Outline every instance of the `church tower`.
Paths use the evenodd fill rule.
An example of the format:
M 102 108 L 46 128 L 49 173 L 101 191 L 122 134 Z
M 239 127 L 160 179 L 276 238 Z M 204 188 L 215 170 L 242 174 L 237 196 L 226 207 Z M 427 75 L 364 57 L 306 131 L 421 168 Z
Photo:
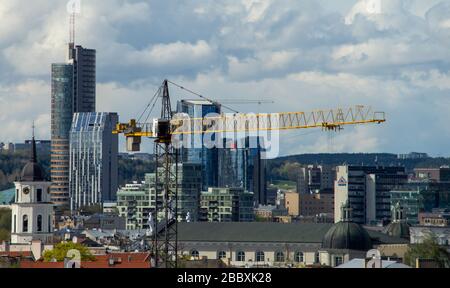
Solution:
M 20 180 L 15 183 L 15 200 L 12 207 L 11 244 L 29 244 L 33 240 L 40 240 L 44 243 L 48 243 L 52 242 L 53 230 L 52 223 L 53 205 L 50 201 L 50 187 L 51 183 L 45 180 L 42 168 L 37 162 L 36 151 L 36 146 L 33 130 L 33 135 L 31 149 L 31 158 L 22 170 Z

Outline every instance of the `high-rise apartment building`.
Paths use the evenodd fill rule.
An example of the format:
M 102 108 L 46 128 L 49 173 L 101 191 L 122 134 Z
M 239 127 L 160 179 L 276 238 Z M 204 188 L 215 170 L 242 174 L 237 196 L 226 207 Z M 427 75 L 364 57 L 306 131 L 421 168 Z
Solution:
M 354 222 L 361 224 L 374 224 L 391 220 L 391 196 L 390 191 L 404 185 L 407 181 L 407 175 L 404 167 L 388 167 L 356 166 L 337 166 L 337 179 L 335 182 L 335 197 L 334 216 L 335 222 L 341 220 L 341 206 L 347 202 L 352 210 L 352 217 Z
M 189 218 L 189 221 L 196 221 L 198 220 L 200 200 L 200 195 L 202 183 L 202 170 L 200 164 L 190 163 L 178 163 L 177 167 L 174 163 L 170 170 L 173 176 L 177 171 L 178 191 L 178 200 L 177 204 L 178 216 L 178 221 L 185 221 Z M 150 192 L 149 206 L 153 212 L 156 207 L 156 200 L 162 205 L 163 201 L 162 187 L 159 188 L 160 193 L 156 196 L 155 181 L 156 173 L 147 173 L 145 176 L 145 183 L 146 187 Z M 161 218 L 163 215 L 159 215 Z
M 90 113 L 75 113 L 73 118 L 72 127 L 70 131 L 70 160 L 69 181 L 70 206 L 71 210 L 76 210 L 82 207 L 116 200 L 118 169 L 118 136 L 112 132 L 118 122 L 118 117 L 117 113 L 92 112 Z
M 127 230 L 142 229 L 148 229 L 150 224 L 149 221 L 149 217 L 152 212 L 154 208 L 150 204 L 150 190 L 148 186 L 144 183 L 138 183 L 126 184 L 125 187 L 120 188 L 117 193 L 117 207 L 119 216 L 125 219 L 126 227 Z
M 248 192 L 241 188 L 209 188 L 208 191 L 201 192 L 201 204 L 200 221 L 217 222 L 250 222 L 254 221 L 254 206 L 253 202 L 254 196 L 252 192 Z
M 205 138 L 215 141 L 216 134 L 210 134 L 206 135 L 200 134 L 194 134 L 186 136 L 183 134 L 182 139 L 185 144 L 181 150 L 181 159 L 183 163 L 192 163 L 201 165 L 202 173 L 202 189 L 205 190 L 209 187 L 216 187 L 218 184 L 218 151 L 217 147 L 206 147 Z M 180 100 L 177 105 L 177 112 L 186 114 L 192 118 L 202 118 L 213 113 L 220 114 L 221 110 L 220 106 L 209 101 L 203 100 Z
M 201 165 L 197 164 L 189 163 L 179 163 L 178 166 L 178 212 L 180 221 L 185 221 L 188 217 L 190 221 L 198 221 L 198 218 L 200 206 L 200 196 L 202 185 L 202 172 Z
M 51 179 L 52 183 L 51 190 L 51 200 L 62 210 L 67 209 L 69 205 L 69 134 L 72 122 L 73 114 L 79 112 L 95 112 L 96 88 L 96 54 L 95 50 L 89 49 L 70 43 L 68 47 L 68 63 L 52 64 L 52 79 L 51 122 L 52 126 L 51 131 Z

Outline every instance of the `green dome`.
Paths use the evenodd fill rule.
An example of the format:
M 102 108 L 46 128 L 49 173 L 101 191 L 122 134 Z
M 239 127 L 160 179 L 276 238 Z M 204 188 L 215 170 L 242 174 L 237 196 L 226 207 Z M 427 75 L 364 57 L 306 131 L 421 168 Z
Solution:
M 410 232 L 409 230 L 410 226 L 406 221 L 404 218 L 404 210 L 402 206 L 401 206 L 399 202 L 396 203 L 396 204 L 392 206 L 391 210 L 392 214 L 392 222 L 386 226 L 383 232 L 388 235 L 391 236 L 401 238 L 410 239 Z
M 410 230 L 409 232 L 410 225 L 403 221 L 399 221 L 401 222 L 392 222 L 386 226 L 383 232 L 388 235 L 390 236 L 408 239 L 410 239 Z
M 325 235 L 322 242 L 322 248 L 329 249 L 363 250 L 366 251 L 372 249 L 372 242 L 370 237 L 367 231 L 361 226 L 359 224 L 348 221 L 342 221 L 333 225 Z

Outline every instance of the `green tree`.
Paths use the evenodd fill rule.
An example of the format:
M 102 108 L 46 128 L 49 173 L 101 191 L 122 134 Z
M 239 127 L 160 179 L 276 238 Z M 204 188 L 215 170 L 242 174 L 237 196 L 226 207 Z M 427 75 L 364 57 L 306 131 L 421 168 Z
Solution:
M 405 263 L 415 268 L 417 258 L 424 259 L 434 260 L 441 268 L 450 268 L 450 255 L 445 248 L 438 244 L 436 236 L 431 235 L 424 239 L 423 243 L 411 245 L 405 255 Z
M 10 241 L 10 232 L 8 230 L 4 229 L 0 229 L 0 243 L 4 241 Z
M 43 257 L 45 262 L 50 262 L 56 259 L 56 261 L 61 262 L 66 258 L 69 250 L 78 250 L 80 253 L 82 261 L 94 261 L 95 257 L 91 254 L 87 247 L 83 245 L 78 243 L 68 242 L 61 242 L 54 246 L 53 250 L 48 250 L 44 251 Z
M 10 209 L 0 209 L 0 229 L 10 230 L 11 228 L 11 218 L 12 213 Z
M 0 209 L 0 242 L 5 241 L 10 241 L 11 221 L 11 210 L 7 209 Z

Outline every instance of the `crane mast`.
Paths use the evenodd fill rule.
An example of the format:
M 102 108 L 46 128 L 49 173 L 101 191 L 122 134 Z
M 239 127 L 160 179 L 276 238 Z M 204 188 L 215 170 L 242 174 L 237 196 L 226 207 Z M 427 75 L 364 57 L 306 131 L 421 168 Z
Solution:
M 153 218 L 154 220 L 154 229 L 153 252 L 155 259 L 155 268 L 161 265 L 165 268 L 177 268 L 177 259 L 178 255 L 177 246 L 177 234 L 178 196 L 178 183 L 177 179 L 178 173 L 178 155 L 177 150 L 173 148 L 171 140 L 170 126 L 170 122 L 172 118 L 172 111 L 167 80 L 163 82 L 161 118 L 153 124 L 157 125 L 156 130 L 158 136 L 154 142 L 155 176 L 155 209 Z M 163 239 L 158 239 L 161 235 Z
M 346 109 L 318 110 L 311 112 L 291 112 L 260 114 L 243 114 L 239 113 L 199 118 L 191 118 L 184 114 L 174 114 L 172 110 L 168 84 L 171 83 L 185 90 L 189 90 L 165 79 L 156 96 L 162 97 L 161 117 L 150 123 L 139 123 L 134 118 L 127 123 L 118 123 L 113 133 L 126 135 L 127 151 L 140 151 L 141 137 L 154 138 L 155 180 L 154 184 L 156 205 L 152 215 L 153 223 L 153 232 L 151 249 L 153 254 L 155 267 L 176 268 L 178 261 L 178 184 L 178 151 L 172 143 L 172 136 L 214 133 L 274 131 L 319 128 L 328 131 L 340 131 L 344 125 L 379 124 L 386 121 L 384 112 L 373 112 L 370 107 L 358 106 Z

